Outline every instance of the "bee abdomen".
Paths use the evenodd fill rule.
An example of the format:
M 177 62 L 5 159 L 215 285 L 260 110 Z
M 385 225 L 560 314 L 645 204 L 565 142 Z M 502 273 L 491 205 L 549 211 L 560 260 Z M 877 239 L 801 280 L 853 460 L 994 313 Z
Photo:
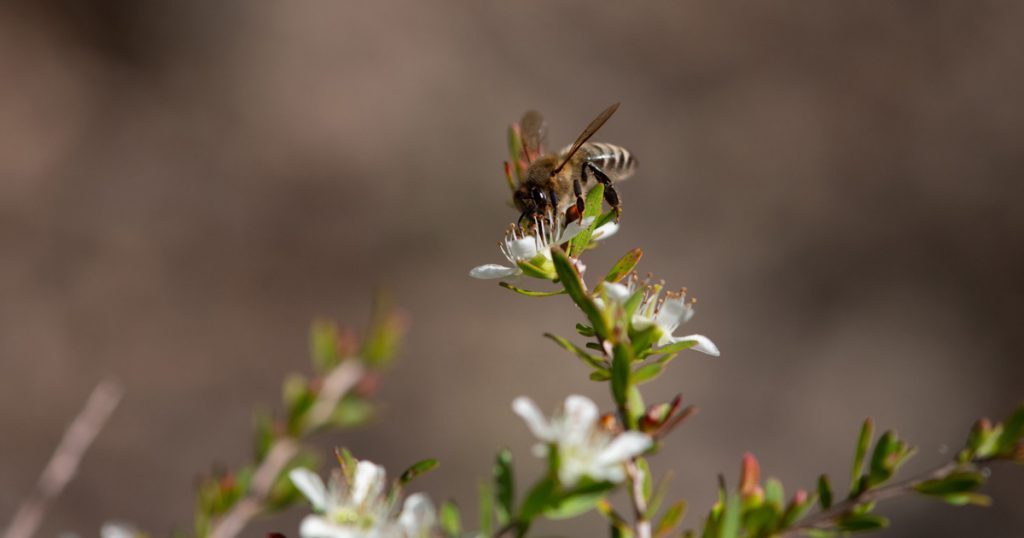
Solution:
M 637 165 L 637 161 L 631 153 L 623 147 L 611 144 L 596 142 L 591 142 L 583 145 L 580 151 L 585 151 L 589 160 L 599 167 L 614 180 L 622 180 L 627 178 L 635 172 Z

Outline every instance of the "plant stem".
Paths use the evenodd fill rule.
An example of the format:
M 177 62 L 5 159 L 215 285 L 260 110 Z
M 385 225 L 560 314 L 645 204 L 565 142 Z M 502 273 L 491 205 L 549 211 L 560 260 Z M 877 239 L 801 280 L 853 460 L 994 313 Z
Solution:
M 858 505 L 899 496 L 913 491 L 914 486 L 925 481 L 944 477 L 961 465 L 956 462 L 949 462 L 937 468 L 912 478 L 886 486 L 867 490 L 854 497 L 843 501 L 808 517 L 781 532 L 776 536 L 797 536 L 813 529 L 827 528 L 827 525 L 844 514 L 848 513 Z
M 29 538 L 35 533 L 49 505 L 63 490 L 76 473 L 82 458 L 117 406 L 123 394 L 123 387 L 111 380 L 104 380 L 95 387 L 84 405 L 82 410 L 69 426 L 40 476 L 33 491 L 18 509 L 12 521 L 3 534 L 4 538 Z
M 299 451 L 298 437 L 281 437 L 272 444 L 265 457 L 253 474 L 252 484 L 246 497 L 238 502 L 221 518 L 216 523 L 207 537 L 211 538 L 232 538 L 240 533 L 250 520 L 265 509 L 266 497 L 280 474 Z M 340 401 L 356 384 L 363 377 L 364 369 L 358 358 L 347 358 L 327 375 L 312 407 L 304 431 L 312 432 L 325 424 Z
M 651 538 L 652 534 L 650 521 L 646 517 L 647 506 L 644 494 L 643 479 L 634 458 L 626 463 L 626 469 L 630 482 L 630 497 L 634 510 L 634 536 L 637 538 Z

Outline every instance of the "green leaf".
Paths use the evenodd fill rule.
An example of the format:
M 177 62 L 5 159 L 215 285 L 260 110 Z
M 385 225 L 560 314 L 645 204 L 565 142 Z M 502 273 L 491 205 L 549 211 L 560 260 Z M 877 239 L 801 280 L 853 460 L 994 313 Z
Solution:
M 927 495 L 943 495 L 951 493 L 962 493 L 974 490 L 982 485 L 985 479 L 980 472 L 969 470 L 962 470 L 953 472 L 944 477 L 922 482 L 914 485 L 914 489 L 920 493 Z
M 549 476 L 538 482 L 531 490 L 528 494 L 521 507 L 519 520 L 528 525 L 537 516 L 545 511 L 557 501 L 557 484 L 554 479 Z
M 821 474 L 818 480 L 818 493 L 820 502 L 822 509 L 827 509 L 831 507 L 832 503 L 832 488 L 828 476 L 824 474 Z
M 585 337 L 592 337 L 596 334 L 593 329 L 589 326 L 577 323 L 576 328 L 577 333 Z
M 323 320 L 317 320 L 312 325 L 310 331 L 310 349 L 313 363 L 317 371 L 321 373 L 329 371 L 339 363 L 341 358 L 338 354 L 338 329 L 334 323 Z
M 577 346 L 565 338 L 549 333 L 545 333 L 544 336 L 550 339 L 566 350 L 573 354 L 585 363 L 596 370 L 603 371 L 607 371 L 608 367 L 607 363 L 602 359 L 592 356 L 583 349 Z
M 338 428 L 347 428 L 357 426 L 364 424 L 373 416 L 374 408 L 371 402 L 366 399 L 355 394 L 349 394 L 344 396 L 333 411 L 328 421 L 330 424 Z
M 728 496 L 721 518 L 721 523 L 718 531 L 718 538 L 737 538 L 739 535 L 742 510 L 740 497 L 736 493 Z
M 514 479 L 511 452 L 507 449 L 503 449 L 497 454 L 494 467 L 494 474 L 495 496 L 497 503 L 496 509 L 498 526 L 504 526 L 509 523 L 511 516 L 514 512 Z
M 602 370 L 600 371 L 592 371 L 589 376 L 589 380 L 597 382 L 603 382 L 607 381 L 611 379 L 611 375 L 610 371 L 606 370 Z
M 998 445 L 998 454 L 1005 456 L 1012 455 L 1018 442 L 1024 440 L 1024 404 L 1021 404 L 1006 420 L 1003 425 L 1002 431 L 999 436 Z
M 335 449 L 335 455 L 347 483 L 352 483 L 354 479 L 354 474 L 358 461 L 346 447 L 341 447 Z
M 642 256 L 643 252 L 640 248 L 636 248 L 626 253 L 623 257 L 618 260 L 605 277 L 604 280 L 608 282 L 618 282 L 634 270 Z
M 460 513 L 456 505 L 451 501 L 445 501 L 440 508 L 439 518 L 441 527 L 446 535 L 455 537 L 460 534 L 462 529 Z
M 686 505 L 685 501 L 680 500 L 669 507 L 658 523 L 655 529 L 655 537 L 662 537 L 676 527 L 682 520 L 686 511 Z
M 493 524 L 492 519 L 494 516 L 494 488 L 487 482 L 481 481 L 478 488 L 479 510 L 479 521 L 480 533 L 484 536 L 491 536 L 493 532 Z
M 618 216 L 614 210 L 610 210 L 602 214 L 597 219 L 594 225 L 594 229 L 600 228 L 600 227 L 613 221 Z
M 545 280 L 554 280 L 557 276 L 553 265 L 547 259 L 540 255 L 528 261 L 518 261 L 517 265 L 524 274 L 530 277 Z
M 414 479 L 424 474 L 433 470 L 439 466 L 438 460 L 434 459 L 426 459 L 415 463 L 404 471 L 401 475 L 399 481 L 401 485 L 406 485 Z
M 654 516 L 660 508 L 661 505 L 666 494 L 673 475 L 670 471 L 660 480 L 655 488 L 647 507 L 645 517 L 650 520 L 653 520 Z
M 632 385 L 631 375 L 632 377 L 631 364 L 632 360 L 631 351 L 628 346 L 618 343 L 613 346 L 613 356 L 611 374 L 611 385 L 613 396 L 617 405 L 621 409 L 626 409 L 627 390 Z M 628 424 L 630 430 L 636 425 Z
M 536 297 L 547 297 L 561 295 L 565 293 L 565 290 L 549 291 L 537 291 L 522 289 L 508 282 L 500 281 L 499 286 L 525 296 Z
M 634 383 L 628 387 L 627 394 L 626 408 L 628 415 L 630 425 L 630 429 L 636 429 L 639 422 L 646 412 L 646 408 L 638 386 Z
M 635 461 L 642 481 L 642 491 L 645 502 L 649 503 L 653 492 L 653 484 L 651 472 L 649 464 L 643 457 L 637 457 Z
M 764 489 L 765 501 L 773 506 L 776 511 L 781 511 L 785 504 L 785 498 L 784 489 L 780 481 L 774 478 L 770 478 L 766 480 Z
M 992 505 L 992 498 L 983 494 L 972 492 L 964 493 L 952 493 L 935 497 L 951 505 L 959 506 L 972 505 L 986 507 Z
M 583 219 L 593 217 L 594 221 L 571 240 L 568 250 L 569 255 L 574 256 L 579 256 L 587 247 L 590 243 L 597 217 L 600 213 L 602 204 L 604 188 L 602 184 L 597 184 L 586 194 L 585 207 L 583 215 Z
M 602 312 L 597 308 L 592 299 L 586 292 L 580 276 L 570 259 L 560 248 L 554 247 L 551 250 L 553 262 L 559 278 L 566 291 L 587 317 L 598 336 L 606 339 L 608 335 L 607 325 Z
M 575 488 L 558 499 L 553 505 L 544 511 L 544 516 L 551 519 L 565 519 L 577 516 L 594 508 L 615 488 L 615 484 L 608 482 L 591 482 Z
M 870 514 L 855 514 L 851 513 L 844 516 L 837 521 L 839 529 L 850 532 L 858 532 L 871 531 L 888 527 L 890 521 L 886 518 L 881 516 Z
M 630 340 L 632 344 L 633 353 L 638 356 L 644 356 L 652 353 L 651 349 L 664 334 L 661 328 L 656 325 L 652 325 L 642 330 L 637 330 L 631 327 L 629 334 Z
M 394 310 L 390 296 L 384 292 L 380 292 L 375 299 L 373 305 L 370 324 L 360 354 L 365 364 L 373 368 L 382 368 L 389 365 L 397 353 L 406 327 L 405 318 Z
M 860 431 L 857 444 L 851 477 L 851 489 L 850 493 L 851 497 L 858 495 L 862 491 L 861 486 L 861 476 L 865 457 L 867 453 L 872 436 L 873 424 L 872 419 L 866 418 Z
M 683 340 L 685 341 L 680 341 L 660 347 L 654 350 L 658 354 L 666 354 L 677 353 L 694 347 L 698 342 L 695 340 Z
M 662 363 L 653 363 L 640 366 L 634 373 L 634 383 L 641 384 L 654 379 L 662 373 L 664 366 Z

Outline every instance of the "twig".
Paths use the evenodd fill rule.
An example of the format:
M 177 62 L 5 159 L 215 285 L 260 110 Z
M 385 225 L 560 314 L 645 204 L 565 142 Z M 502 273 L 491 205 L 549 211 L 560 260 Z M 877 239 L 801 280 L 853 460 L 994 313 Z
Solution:
M 4 534 L 4 538 L 30 538 L 37 530 L 49 506 L 60 494 L 74 476 L 84 455 L 106 423 L 118 404 L 123 394 L 123 388 L 112 380 L 108 379 L 99 383 L 92 392 L 80 412 L 69 426 L 40 476 L 30 496 L 22 503 Z
M 635 516 L 634 529 L 636 538 L 651 538 L 652 535 L 651 524 L 646 515 L 647 508 L 644 494 L 643 479 L 636 463 L 636 458 L 626 463 L 626 470 L 631 483 L 630 496 L 633 505 Z
M 782 531 L 778 536 L 795 536 L 813 529 L 819 529 L 851 510 L 858 505 L 899 496 L 912 491 L 914 486 L 925 481 L 944 477 L 961 465 L 956 462 L 949 462 L 937 468 L 912 478 L 883 487 L 867 490 L 854 497 L 838 503 L 827 509 L 812 515 L 801 521 L 797 524 Z
M 234 505 L 212 528 L 208 538 L 232 538 L 238 535 L 251 519 L 263 511 L 266 498 L 277 477 L 297 453 L 300 448 L 296 438 L 289 437 L 281 437 L 272 444 L 266 456 L 254 472 L 251 487 L 247 496 Z M 357 359 L 351 358 L 344 361 L 327 375 L 312 407 L 304 431 L 313 431 L 325 424 L 340 401 L 356 384 L 362 377 L 364 370 L 362 365 Z

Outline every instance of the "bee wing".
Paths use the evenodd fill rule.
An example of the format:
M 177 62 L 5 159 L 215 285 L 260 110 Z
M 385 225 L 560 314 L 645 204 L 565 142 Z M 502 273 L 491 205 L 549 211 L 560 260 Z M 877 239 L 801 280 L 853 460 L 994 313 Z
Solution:
M 547 129 L 547 125 L 540 112 L 534 110 L 530 110 L 525 113 L 520 121 L 520 128 L 523 148 L 527 162 L 531 162 L 537 157 L 544 154 L 544 146 L 546 141 Z
M 571 147 L 564 155 L 563 160 L 559 166 L 551 174 L 557 174 L 568 163 L 571 158 L 587 140 L 593 136 L 614 113 L 618 108 L 621 103 L 614 103 L 602 112 L 585 128 Z

